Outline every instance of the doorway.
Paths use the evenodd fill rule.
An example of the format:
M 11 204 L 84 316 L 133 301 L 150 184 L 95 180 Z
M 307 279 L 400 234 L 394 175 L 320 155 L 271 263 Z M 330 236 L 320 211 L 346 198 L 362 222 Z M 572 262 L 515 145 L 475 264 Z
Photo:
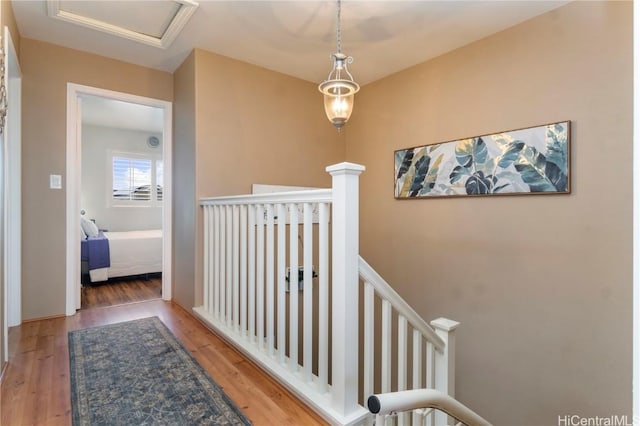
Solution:
M 80 242 L 85 231 L 94 227 L 99 234 L 108 235 L 111 258 L 110 266 L 93 267 L 95 281 L 103 281 L 112 275 L 140 277 L 135 265 L 121 268 L 115 256 L 128 257 L 117 244 L 125 244 L 129 247 L 138 243 L 122 242 L 118 239 L 129 236 L 114 235 L 122 231 L 136 234 L 158 227 L 144 223 L 150 216 L 143 213 L 130 220 L 123 219 L 117 214 L 127 210 L 158 211 L 154 220 L 160 224 L 162 232 L 159 243 L 162 279 L 161 290 L 163 300 L 171 300 L 171 201 L 172 197 L 171 178 L 171 157 L 172 135 L 171 125 L 172 107 L 170 102 L 69 83 L 67 93 L 67 252 L 66 315 L 72 315 L 82 307 L 82 251 Z M 82 152 L 89 149 L 83 145 L 83 131 L 93 133 L 94 144 L 117 138 L 113 132 L 119 132 L 144 137 L 143 144 L 157 157 L 143 161 L 148 166 L 147 177 L 154 176 L 150 182 L 139 181 L 140 175 L 132 172 L 132 185 L 126 198 L 122 189 L 116 185 L 117 177 L 114 164 L 120 165 L 121 161 L 130 161 L 132 165 L 139 165 L 140 152 L 125 146 L 110 146 L 108 158 L 103 156 L 100 164 L 88 165 L 94 168 L 99 167 L 103 176 L 97 188 L 102 195 L 95 197 L 83 193 L 83 159 L 87 161 Z M 112 107 L 129 108 L 125 115 L 131 116 L 134 109 L 161 112 L 161 132 L 122 129 L 122 116 L 118 125 L 119 130 L 109 129 L 109 123 L 87 123 L 97 104 L 105 108 Z M 147 250 L 138 247 L 140 255 L 144 256 Z M 103 110 L 100 115 L 104 121 L 106 115 Z M 140 205 L 137 201 L 145 201 L 145 206 Z M 161 182 L 156 181 L 160 175 Z
M 83 233 L 98 229 L 98 235 L 82 236 L 81 247 L 81 309 L 130 303 L 162 298 L 162 221 L 164 178 L 163 134 L 164 120 L 164 109 L 84 94 L 81 98 L 82 106 L 80 210 Z M 96 250 L 102 243 L 109 246 L 109 256 Z M 98 268 L 104 260 L 109 260 L 108 267 Z

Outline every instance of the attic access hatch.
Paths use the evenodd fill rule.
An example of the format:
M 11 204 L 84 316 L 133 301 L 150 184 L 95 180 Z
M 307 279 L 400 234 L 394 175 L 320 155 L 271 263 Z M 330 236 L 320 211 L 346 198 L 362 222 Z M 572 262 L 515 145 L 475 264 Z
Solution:
M 91 1 L 47 0 L 47 12 L 50 17 L 152 46 L 164 49 L 169 47 L 182 30 L 198 6 L 197 2 L 190 0 L 179 0 L 163 1 L 155 0 L 111 1 L 107 2 Z

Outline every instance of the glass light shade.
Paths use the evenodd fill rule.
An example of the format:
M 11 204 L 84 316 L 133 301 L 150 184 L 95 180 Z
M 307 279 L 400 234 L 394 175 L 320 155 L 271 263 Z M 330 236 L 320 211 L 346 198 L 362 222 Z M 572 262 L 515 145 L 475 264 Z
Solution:
M 339 95 L 337 96 L 324 94 L 324 102 L 325 112 L 328 118 L 336 128 L 341 128 L 348 120 L 352 112 L 354 103 L 354 98 L 353 94 L 349 95 Z
M 319 85 L 319 91 L 323 93 L 325 112 L 328 118 L 336 128 L 340 129 L 348 120 L 352 112 L 354 104 L 354 94 L 359 91 L 359 85 L 354 82 L 346 67 L 347 57 L 342 54 L 334 54 L 335 61 L 333 70 L 328 79 Z M 349 76 L 349 79 L 341 78 L 343 72 Z

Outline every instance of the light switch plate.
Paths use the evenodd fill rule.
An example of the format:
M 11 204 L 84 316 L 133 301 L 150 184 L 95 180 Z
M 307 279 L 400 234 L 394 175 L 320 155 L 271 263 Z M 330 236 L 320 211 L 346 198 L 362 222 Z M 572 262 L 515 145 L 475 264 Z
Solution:
M 61 189 L 62 187 L 62 180 L 61 175 L 55 175 L 51 174 L 50 177 L 50 189 Z

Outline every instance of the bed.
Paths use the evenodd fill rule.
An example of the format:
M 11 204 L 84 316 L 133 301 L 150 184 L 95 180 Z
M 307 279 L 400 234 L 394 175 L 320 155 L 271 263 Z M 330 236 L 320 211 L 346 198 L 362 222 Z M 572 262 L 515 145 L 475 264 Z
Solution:
M 81 241 L 81 255 L 83 279 L 84 284 L 87 280 L 91 283 L 105 281 L 111 278 L 141 275 L 162 272 L 162 230 L 144 230 L 142 231 L 110 232 L 99 231 L 96 235 L 88 236 Z

